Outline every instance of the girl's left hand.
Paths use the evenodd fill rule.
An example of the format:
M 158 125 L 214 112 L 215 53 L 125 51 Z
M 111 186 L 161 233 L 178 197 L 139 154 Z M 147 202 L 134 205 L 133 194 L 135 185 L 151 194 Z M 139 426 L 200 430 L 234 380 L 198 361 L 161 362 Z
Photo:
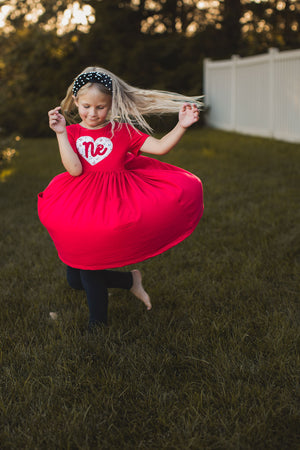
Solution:
M 186 103 L 184 103 L 181 107 L 179 113 L 179 121 L 180 125 L 184 128 L 188 128 L 199 120 L 199 112 L 197 107 L 196 104 Z

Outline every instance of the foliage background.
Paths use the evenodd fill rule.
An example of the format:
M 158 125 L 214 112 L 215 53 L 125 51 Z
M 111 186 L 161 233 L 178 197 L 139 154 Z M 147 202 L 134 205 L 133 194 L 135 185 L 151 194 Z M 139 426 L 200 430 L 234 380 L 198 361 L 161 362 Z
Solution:
M 12 0 L 0 3 L 12 6 L 1 29 L 0 40 L 0 128 L 7 134 L 14 132 L 27 136 L 45 136 L 49 134 L 46 111 L 59 103 L 73 79 L 85 66 L 96 64 L 107 68 L 133 84 L 141 87 L 173 90 L 188 94 L 199 94 L 203 93 L 202 78 L 203 58 L 229 58 L 233 53 L 245 56 L 265 52 L 271 45 L 283 50 L 300 47 L 300 2 L 296 0 L 249 1 L 227 0 L 199 2 L 195 0 L 106 0 L 76 1 L 77 8 L 92 7 L 86 18 L 86 24 L 74 23 L 74 16 L 70 17 L 69 22 L 62 28 L 62 16 L 72 3 L 68 0 L 57 2 L 53 0 L 31 0 L 26 2 L 19 0 Z

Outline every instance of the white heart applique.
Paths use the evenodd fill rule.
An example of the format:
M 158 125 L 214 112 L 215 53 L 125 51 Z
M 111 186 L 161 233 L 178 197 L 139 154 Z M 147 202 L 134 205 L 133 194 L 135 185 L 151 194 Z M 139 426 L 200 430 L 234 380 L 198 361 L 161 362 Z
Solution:
M 103 137 L 98 138 L 94 141 L 93 137 L 87 136 L 83 136 L 78 138 L 76 142 L 76 146 L 78 151 L 83 158 L 91 165 L 95 165 L 108 156 L 111 152 L 113 147 L 113 143 L 109 138 Z

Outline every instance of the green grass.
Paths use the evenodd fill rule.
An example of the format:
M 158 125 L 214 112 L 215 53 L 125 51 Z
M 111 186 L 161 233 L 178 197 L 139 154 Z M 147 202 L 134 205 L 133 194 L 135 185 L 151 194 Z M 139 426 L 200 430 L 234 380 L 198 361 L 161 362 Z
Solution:
M 86 333 L 88 312 L 84 294 L 69 289 L 65 280 L 65 270 L 46 231 L 39 222 L 36 211 L 36 196 L 56 174 L 62 171 L 54 139 L 20 141 L 19 155 L 11 165 L 12 173 L 0 182 L 0 287 L 1 303 L 0 322 L 1 350 L 0 449 L 299 449 L 299 286 L 296 281 L 299 270 L 299 203 L 296 198 L 299 180 L 300 145 L 210 130 L 193 129 L 186 135 L 176 150 L 162 159 L 192 171 L 202 178 L 205 195 L 205 213 L 197 229 L 189 239 L 167 253 L 138 265 L 144 276 L 145 286 L 152 297 L 153 311 L 145 311 L 142 304 L 127 292 L 114 290 L 110 298 L 109 327 L 92 336 Z M 56 323 L 49 319 L 49 311 L 59 311 L 59 319 Z

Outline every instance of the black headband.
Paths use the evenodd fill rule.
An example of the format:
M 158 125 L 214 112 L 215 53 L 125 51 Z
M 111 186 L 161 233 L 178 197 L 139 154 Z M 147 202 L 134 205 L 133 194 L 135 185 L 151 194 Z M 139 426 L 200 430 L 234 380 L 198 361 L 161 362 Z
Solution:
M 108 90 L 112 92 L 112 80 L 110 76 L 104 73 L 94 71 L 92 72 L 86 72 L 81 74 L 75 79 L 72 91 L 73 95 L 76 96 L 80 88 L 84 86 L 85 84 L 90 83 L 99 83 L 104 85 Z

